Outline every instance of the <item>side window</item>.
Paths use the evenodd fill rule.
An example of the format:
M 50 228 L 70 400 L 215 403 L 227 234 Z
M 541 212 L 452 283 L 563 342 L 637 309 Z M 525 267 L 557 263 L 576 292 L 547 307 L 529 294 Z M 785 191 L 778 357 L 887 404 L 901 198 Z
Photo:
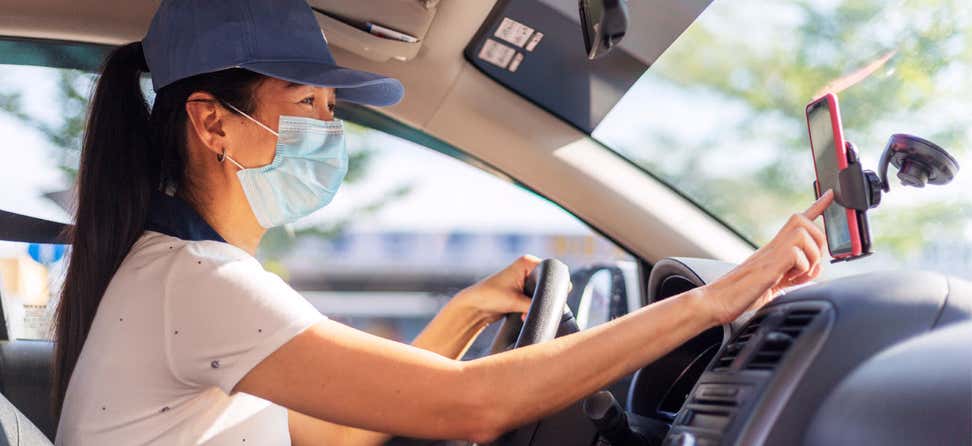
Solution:
M 76 69 L 56 67 L 79 65 L 88 60 L 93 67 L 99 63 L 104 49 L 81 46 L 0 40 L 0 136 L 3 142 L 0 146 L 0 210 L 60 222 L 71 221 L 72 194 L 71 190 L 76 173 L 88 95 L 94 79 L 93 75 Z M 0 339 L 48 339 L 54 308 L 52 304 L 60 290 L 65 270 L 67 246 L 50 245 L 0 240 L 0 300 L 3 312 L 3 322 L 0 326 Z
M 630 260 L 630 256 L 554 204 L 522 188 L 460 160 L 377 130 L 350 123 L 346 126 L 352 166 L 345 184 L 331 205 L 288 228 L 271 230 L 257 253 L 266 268 L 282 276 L 328 316 L 373 333 L 403 341 L 410 341 L 453 294 L 506 266 L 523 253 L 562 259 L 576 272 L 590 265 Z M 73 193 L 88 97 L 96 77 L 90 73 L 100 64 L 108 48 L 85 45 L 0 39 L 0 186 L 0 210 L 66 223 L 70 221 Z M 4 319 L 0 326 L 0 338 L 48 338 L 56 298 L 63 282 L 68 246 L 5 241 L 0 236 L 0 298 Z M 589 326 L 606 321 L 610 298 L 601 276 L 584 296 L 578 291 L 571 305 L 583 302 L 591 308 L 577 313 Z
M 568 264 L 572 271 L 594 264 L 606 264 L 632 259 L 628 254 L 565 211 L 541 197 L 463 161 L 384 132 L 348 123 L 348 141 L 352 170 L 332 204 L 288 229 L 277 230 L 265 239 L 260 252 L 263 262 L 287 279 L 329 317 L 403 342 L 413 338 L 452 294 L 505 267 L 522 254 L 558 258 Z M 590 326 L 605 320 L 606 314 L 594 314 L 604 307 L 604 285 L 596 285 L 592 291 L 591 314 L 585 314 Z

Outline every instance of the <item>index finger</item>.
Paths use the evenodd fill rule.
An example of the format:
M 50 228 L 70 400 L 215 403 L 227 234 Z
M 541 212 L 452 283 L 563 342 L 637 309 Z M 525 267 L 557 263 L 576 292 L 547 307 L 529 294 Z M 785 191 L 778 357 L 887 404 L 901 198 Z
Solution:
M 813 220 L 820 216 L 829 206 L 833 201 L 834 197 L 834 193 L 831 188 L 818 198 L 803 214 L 807 219 Z

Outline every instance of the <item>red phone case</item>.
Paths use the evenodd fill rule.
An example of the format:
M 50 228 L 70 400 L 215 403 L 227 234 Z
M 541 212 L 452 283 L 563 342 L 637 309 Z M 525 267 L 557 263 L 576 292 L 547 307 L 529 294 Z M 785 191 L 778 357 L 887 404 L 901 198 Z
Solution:
M 810 134 L 809 110 L 818 103 L 826 101 L 830 114 L 834 136 L 835 149 L 838 162 L 838 167 L 842 170 L 848 167 L 846 148 L 843 136 L 837 97 L 831 92 L 812 102 L 806 107 L 808 128 Z M 851 240 L 851 252 L 835 254 L 831 251 L 831 256 L 836 259 L 842 259 L 859 256 L 863 253 L 861 237 L 861 232 L 858 222 L 856 211 L 852 209 L 845 209 Z M 816 157 L 813 153 L 813 142 L 811 133 L 811 151 L 815 175 L 817 179 L 817 189 L 818 196 L 822 193 L 820 189 L 819 174 L 817 176 Z

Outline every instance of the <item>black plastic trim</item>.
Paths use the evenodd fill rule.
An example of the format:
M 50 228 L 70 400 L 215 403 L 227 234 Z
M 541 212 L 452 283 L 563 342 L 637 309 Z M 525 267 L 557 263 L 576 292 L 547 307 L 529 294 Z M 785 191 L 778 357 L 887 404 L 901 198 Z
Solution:
M 61 244 L 66 243 L 68 231 L 71 225 L 23 215 L 7 211 L 0 210 L 0 240 L 17 242 Z
M 761 318 L 760 327 L 739 353 L 728 371 L 712 371 L 719 357 L 723 354 L 728 343 L 724 344 L 693 389 L 673 425 L 670 435 L 686 432 L 711 435 L 721 438 L 724 444 L 733 444 L 742 432 L 760 427 L 763 421 L 775 419 L 792 392 L 828 337 L 836 317 L 833 306 L 825 301 L 801 301 L 769 306 L 756 313 L 752 319 Z M 777 367 L 771 371 L 744 369 L 744 365 L 765 340 L 767 332 L 781 322 L 784 315 L 797 310 L 812 310 L 819 311 L 811 323 L 804 327 L 800 335 L 789 348 Z M 698 404 L 700 388 L 713 385 L 738 388 L 740 395 L 734 406 Z M 729 413 L 729 421 L 724 429 L 716 430 L 687 426 L 692 410 L 700 409 L 719 410 Z M 759 441 L 744 440 L 741 444 L 760 444 Z M 772 379 L 778 375 L 786 375 L 786 380 Z
M 705 331 L 652 363 L 647 365 L 636 372 L 628 391 L 626 410 L 644 418 L 670 422 L 670 415 L 656 410 L 677 381 L 696 360 L 715 344 L 721 350 L 731 334 L 731 325 L 726 325 Z M 683 280 L 693 287 L 702 286 L 720 277 L 733 268 L 733 264 L 708 259 L 686 258 L 666 258 L 656 263 L 650 271 L 646 284 L 646 304 L 649 305 L 672 296 L 659 294 L 661 285 L 667 280 Z

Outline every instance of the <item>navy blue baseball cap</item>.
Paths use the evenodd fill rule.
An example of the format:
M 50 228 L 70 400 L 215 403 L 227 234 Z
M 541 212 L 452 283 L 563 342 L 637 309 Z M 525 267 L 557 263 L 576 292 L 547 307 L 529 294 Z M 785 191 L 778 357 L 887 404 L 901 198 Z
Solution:
M 398 80 L 378 74 L 341 67 L 336 64 L 312 10 L 305 0 L 163 0 L 152 21 L 148 32 L 141 42 L 155 92 L 172 83 L 195 75 L 233 68 L 242 68 L 268 76 L 301 84 L 336 88 L 337 99 L 368 105 L 383 106 L 395 104 L 403 98 L 404 88 Z

